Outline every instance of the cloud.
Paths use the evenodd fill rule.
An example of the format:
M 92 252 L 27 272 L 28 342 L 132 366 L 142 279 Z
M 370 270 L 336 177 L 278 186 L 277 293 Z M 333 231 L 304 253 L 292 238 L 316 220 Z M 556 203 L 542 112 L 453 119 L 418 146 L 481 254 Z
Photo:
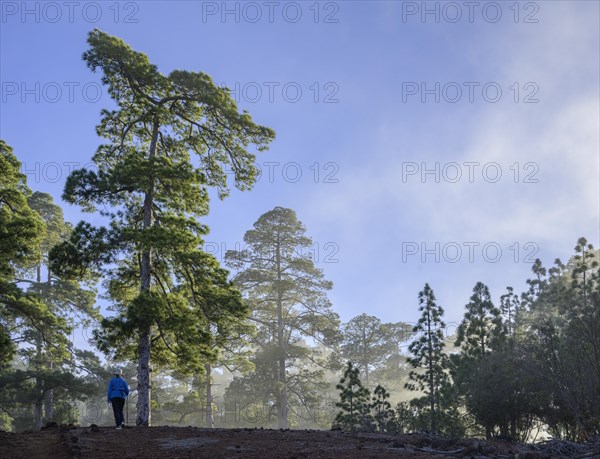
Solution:
M 498 241 L 539 239 L 546 242 L 575 237 L 595 230 L 599 222 L 598 95 L 597 81 L 590 84 L 590 75 L 597 74 L 598 63 L 588 56 L 598 56 L 597 29 L 585 25 L 594 20 L 573 8 L 560 5 L 555 10 L 547 12 L 536 29 L 518 33 L 511 40 L 494 36 L 494 46 L 490 45 L 489 36 L 480 43 L 475 40 L 472 45 L 475 49 L 481 46 L 503 64 L 498 81 L 507 82 L 525 75 L 540 87 L 539 104 L 515 104 L 508 96 L 496 104 L 466 106 L 472 113 L 467 125 L 455 123 L 452 118 L 443 119 L 445 126 L 431 135 L 439 135 L 437 149 L 425 132 L 409 132 L 404 116 L 386 120 L 372 133 L 376 138 L 375 153 L 367 153 L 372 160 L 356 169 L 344 170 L 344 182 L 312 203 L 340 225 L 343 233 L 357 237 L 374 231 L 373 222 L 383 221 L 401 226 L 410 218 L 420 234 L 442 238 L 464 237 Z M 433 174 L 425 176 L 426 183 L 422 183 L 421 174 L 403 177 L 409 162 L 432 169 L 437 162 L 441 173 L 448 162 L 455 162 L 461 166 L 462 178 L 455 183 L 440 177 L 438 184 Z M 480 164 L 474 168 L 474 184 L 467 180 L 469 168 L 463 164 L 470 161 Z M 445 169 L 451 180 L 455 177 L 456 168 L 449 166 Z M 498 164 L 503 177 L 493 184 L 498 167 L 493 164 Z M 573 75 L 578 75 L 582 83 L 574 85 Z M 475 51 L 466 55 L 477 56 Z
M 522 249 L 526 242 L 538 243 L 544 263 L 549 264 L 557 257 L 567 260 L 578 236 L 587 236 L 596 247 L 600 220 L 600 201 L 598 55 L 597 5 L 589 7 L 597 13 L 565 3 L 551 5 L 545 1 L 541 6 L 540 24 L 509 26 L 513 34 L 503 35 L 501 28 L 490 27 L 471 39 L 469 48 L 464 50 L 465 69 L 479 64 L 478 74 L 499 82 L 506 88 L 514 81 L 537 83 L 539 104 L 513 103 L 511 92 L 497 104 L 488 103 L 423 106 L 419 104 L 396 106 L 383 111 L 380 119 L 368 121 L 362 135 L 341 171 L 342 181 L 324 193 L 319 190 L 308 196 L 304 214 L 323 217 L 321 221 L 338 234 L 341 253 L 350 251 L 354 255 L 344 269 L 349 272 L 381 268 L 371 279 L 369 294 L 337 292 L 336 297 L 345 302 L 369 298 L 371 313 L 385 315 L 390 305 L 413 300 L 424 279 L 434 281 L 442 294 L 439 298 L 456 317 L 476 279 L 494 279 L 498 295 L 505 284 L 521 288 L 531 265 L 512 263 L 509 255 L 497 265 L 483 264 L 452 266 L 429 263 L 422 266 L 397 266 L 401 241 L 458 241 L 497 242 L 506 248 L 517 241 Z M 479 163 L 473 184 L 466 179 L 468 168 L 462 167 L 463 178 L 455 183 L 442 179 L 437 184 L 430 173 L 423 184 L 419 174 L 402 179 L 407 162 L 426 163 L 430 170 L 437 161 L 442 169 L 450 161 L 460 164 L 470 161 Z M 503 176 L 496 184 L 480 175 L 484 164 L 500 164 Z M 342 310 L 359 305 L 340 304 Z M 343 288 L 360 288 L 343 282 Z

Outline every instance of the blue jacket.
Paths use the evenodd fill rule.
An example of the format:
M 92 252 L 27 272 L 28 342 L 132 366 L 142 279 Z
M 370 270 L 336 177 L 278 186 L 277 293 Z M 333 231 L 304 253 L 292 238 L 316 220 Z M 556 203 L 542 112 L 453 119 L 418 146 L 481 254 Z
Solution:
M 112 398 L 117 397 L 125 399 L 129 393 L 129 388 L 127 382 L 123 378 L 119 377 L 113 377 L 110 381 L 108 387 L 108 401 L 110 402 Z

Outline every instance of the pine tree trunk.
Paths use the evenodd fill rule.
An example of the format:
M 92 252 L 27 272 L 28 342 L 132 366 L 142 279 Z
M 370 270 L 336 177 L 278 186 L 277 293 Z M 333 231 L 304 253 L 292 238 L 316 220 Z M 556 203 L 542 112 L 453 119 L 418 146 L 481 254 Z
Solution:
M 485 337 L 483 333 L 482 333 L 480 337 L 481 351 L 481 356 L 482 358 L 485 354 Z
M 516 417 L 512 417 L 510 423 L 510 436 L 512 437 L 513 441 L 516 441 L 517 439 L 517 419 L 514 418 Z
M 278 283 L 277 288 L 278 292 L 277 305 L 277 334 L 279 354 L 278 371 L 279 369 L 278 378 L 277 399 L 278 407 L 277 416 L 278 428 L 283 429 L 288 429 L 288 399 L 286 375 L 286 365 L 284 327 L 283 308 L 283 303 L 280 284 L 281 284 L 281 251 L 278 240 L 276 248 L 276 258 Z
M 287 414 L 288 410 L 288 403 L 287 384 L 285 370 L 285 357 L 279 359 L 279 372 L 277 396 L 278 411 L 277 412 L 278 428 L 282 429 L 286 429 L 289 427 Z
M 362 342 L 363 360 L 362 364 L 364 368 L 365 374 L 365 387 L 370 387 L 369 380 L 369 369 L 368 365 L 369 361 L 367 354 L 368 350 L 368 346 L 366 343 L 366 333 L 364 327 L 362 330 L 362 338 L 363 338 Z
M 52 388 L 45 393 L 44 408 L 45 417 L 47 422 L 53 421 L 53 393 Z
M 34 420 L 35 424 L 34 429 L 36 431 L 40 431 L 42 427 L 42 415 L 43 399 L 39 397 L 36 401 L 34 409 Z
M 138 366 L 137 370 L 138 380 L 138 395 L 136 425 L 146 427 L 150 426 L 151 415 L 150 410 L 151 385 L 150 382 L 150 327 L 149 327 L 141 333 L 138 348 Z
M 47 422 L 53 421 L 53 389 L 49 389 L 45 394 L 44 409 L 45 417 Z M 50 288 L 51 285 L 51 273 L 48 265 L 47 267 L 47 283 Z M 53 361 L 49 357 L 48 367 L 51 371 L 53 367 Z M 38 276 L 42 277 L 41 276 L 41 272 L 38 272 Z
M 213 428 L 212 400 L 212 364 L 205 364 L 206 376 L 206 412 L 207 428 Z
M 436 409 L 435 407 L 436 403 L 433 368 L 433 345 L 431 336 L 432 332 L 431 327 L 431 313 L 427 317 L 428 337 L 428 342 L 429 350 L 428 348 L 429 370 L 429 389 L 431 425 L 431 433 L 435 434 L 437 429 L 436 422 Z
M 42 370 L 43 348 L 41 333 L 36 331 L 36 343 L 35 366 L 36 371 L 35 382 L 35 388 L 36 400 L 34 408 L 34 431 L 40 431 L 42 426 L 42 421 L 43 395 L 42 389 L 43 385 L 43 381 L 39 373 Z M 41 264 L 38 264 L 36 268 L 37 274 L 37 282 L 38 288 L 41 287 Z
M 150 426 L 151 420 L 151 409 L 150 405 L 151 395 L 151 370 L 150 366 L 151 344 L 151 336 L 150 319 L 145 320 L 149 323 L 141 328 L 138 347 L 138 366 L 137 370 L 138 380 L 138 394 L 136 426 Z M 143 208 L 143 229 L 147 229 L 151 227 L 152 223 L 152 214 L 154 199 L 154 177 L 149 177 L 150 182 L 148 189 L 145 194 Z M 141 293 L 149 292 L 151 284 L 151 255 L 149 250 L 145 250 L 141 256 L 141 267 L 140 271 L 141 279 Z M 159 121 L 157 115 L 153 122 L 153 131 L 149 154 L 149 159 L 155 158 L 156 153 L 156 147 L 159 129 Z
M 288 400 L 286 374 L 286 361 L 285 354 L 284 331 L 283 323 L 282 302 L 279 298 L 277 310 L 278 314 L 278 342 L 279 346 L 278 377 L 277 399 L 278 407 L 277 415 L 278 421 L 278 428 L 288 429 L 288 420 L 287 416 L 288 408 Z

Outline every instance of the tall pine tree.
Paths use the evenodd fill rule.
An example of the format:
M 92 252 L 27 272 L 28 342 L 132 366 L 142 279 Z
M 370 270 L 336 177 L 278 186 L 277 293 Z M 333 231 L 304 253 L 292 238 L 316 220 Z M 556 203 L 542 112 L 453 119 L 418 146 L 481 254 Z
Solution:
M 24 327 L 38 331 L 43 343 L 52 343 L 56 345 L 65 345 L 64 334 L 67 329 L 65 321 L 53 313 L 44 302 L 40 301 L 37 292 L 24 292 L 18 278 L 17 267 L 33 267 L 41 257 L 40 247 L 45 229 L 44 220 L 29 206 L 28 199 L 31 195 L 31 190 L 27 187 L 25 175 L 20 172 L 20 164 L 9 145 L 0 139 L 0 224 L 0 367 L 8 365 L 16 350 L 15 340 L 22 337 L 13 335 Z
M 418 390 L 424 392 L 429 404 L 430 429 L 433 434 L 437 432 L 437 420 L 440 410 L 442 391 L 448 384 L 448 376 L 446 372 L 447 364 L 447 357 L 443 351 L 445 345 L 443 334 L 445 324 L 442 319 L 444 312 L 443 308 L 436 303 L 435 295 L 429 284 L 425 284 L 423 291 L 419 292 L 419 309 L 421 316 L 413 330 L 417 334 L 417 338 L 409 345 L 409 350 L 413 357 L 407 359 L 414 370 L 409 373 L 409 381 L 405 387 L 410 390 Z
M 503 325 L 501 311 L 493 305 L 488 287 L 481 282 L 477 282 L 473 289 L 473 293 L 467 305 L 463 320 L 458 327 L 455 345 L 460 346 L 461 354 L 452 356 L 452 374 L 459 396 L 464 402 L 468 410 L 485 429 L 486 437 L 490 438 L 495 425 L 503 426 L 505 417 L 496 400 L 508 397 L 509 388 L 507 384 L 499 381 L 502 374 L 495 377 L 500 361 L 507 365 L 511 360 L 499 353 L 490 358 L 492 351 L 496 350 L 500 352 L 502 346 L 505 342 L 505 329 Z M 510 371 L 506 367 L 507 375 Z
M 262 341 L 259 345 L 266 350 L 274 345 L 277 365 L 276 400 L 278 411 L 278 427 L 288 428 L 288 405 L 289 387 L 288 372 L 295 367 L 295 379 L 317 380 L 320 372 L 314 371 L 312 377 L 304 364 L 309 358 L 312 363 L 319 361 L 317 353 L 302 344 L 303 338 L 309 337 L 326 345 L 337 337 L 339 322 L 338 316 L 331 308 L 327 293 L 332 287 L 332 283 L 324 279 L 323 271 L 315 267 L 309 253 L 313 243 L 305 234 L 305 228 L 292 209 L 277 207 L 258 218 L 253 229 L 246 232 L 244 239 L 247 247 L 240 251 L 227 251 L 226 262 L 238 271 L 234 280 L 242 290 L 252 310 L 252 319 L 257 323 Z M 298 396 L 300 391 L 293 394 Z
M 248 113 L 239 111 L 228 90 L 215 85 L 205 73 L 174 70 L 168 75 L 161 74 L 145 55 L 133 50 L 121 40 L 96 29 L 88 36 L 89 50 L 82 55 L 90 70 L 102 72 L 102 80 L 117 106 L 116 110 L 104 110 L 96 133 L 107 141 L 99 147 L 93 159 L 98 171 L 78 169 L 68 177 L 63 198 L 89 211 L 97 210 L 111 221 L 108 227 L 95 228 L 86 223 L 77 224 L 70 242 L 54 252 L 54 267 L 64 273 L 81 274 L 88 270 L 102 271 L 107 277 L 109 293 L 119 313 L 115 318 L 105 320 L 98 338 L 103 349 L 130 357 L 138 355 L 138 399 L 136 425 L 148 426 L 150 422 L 150 383 L 151 359 L 161 366 L 175 364 L 182 369 L 203 371 L 204 362 L 216 359 L 208 324 L 217 324 L 222 337 L 228 335 L 228 319 L 244 317 L 246 310 L 216 260 L 201 250 L 207 227 L 197 220 L 208 213 L 208 187 L 216 187 L 222 197 L 228 193 L 226 166 L 233 170 L 236 187 L 249 189 L 256 179 L 255 156 L 248 148 L 251 144 L 264 151 L 274 136 L 273 130 L 254 123 Z
M 91 319 L 100 319 L 98 308 L 94 307 L 95 293 L 91 288 L 86 288 L 77 281 L 59 278 L 49 269 L 48 256 L 52 248 L 68 238 L 72 229 L 71 225 L 64 221 L 62 209 L 53 202 L 53 198 L 47 193 L 35 192 L 27 199 L 30 205 L 44 221 L 45 225 L 40 246 L 40 256 L 31 269 L 24 269 L 25 276 L 17 281 L 29 284 L 28 292 L 37 296 L 46 306 L 51 313 L 65 320 L 71 329 L 79 325 L 88 325 Z M 42 425 L 42 402 L 44 406 L 45 417 L 47 421 L 53 421 L 53 385 L 64 384 L 62 365 L 74 360 L 73 343 L 67 342 L 61 347 L 45 345 L 41 331 L 26 327 L 25 340 L 34 346 L 36 352 L 29 357 L 30 366 L 29 370 L 35 379 L 35 426 L 38 431 Z

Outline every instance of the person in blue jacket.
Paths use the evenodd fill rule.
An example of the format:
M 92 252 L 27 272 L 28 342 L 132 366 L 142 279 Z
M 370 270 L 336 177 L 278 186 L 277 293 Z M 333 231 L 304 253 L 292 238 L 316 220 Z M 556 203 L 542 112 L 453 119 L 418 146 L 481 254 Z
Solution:
M 125 425 L 123 413 L 123 408 L 127 397 L 129 393 L 129 388 L 127 383 L 121 376 L 121 371 L 115 369 L 114 376 L 110 381 L 108 387 L 108 402 L 112 404 L 117 429 L 122 429 Z

